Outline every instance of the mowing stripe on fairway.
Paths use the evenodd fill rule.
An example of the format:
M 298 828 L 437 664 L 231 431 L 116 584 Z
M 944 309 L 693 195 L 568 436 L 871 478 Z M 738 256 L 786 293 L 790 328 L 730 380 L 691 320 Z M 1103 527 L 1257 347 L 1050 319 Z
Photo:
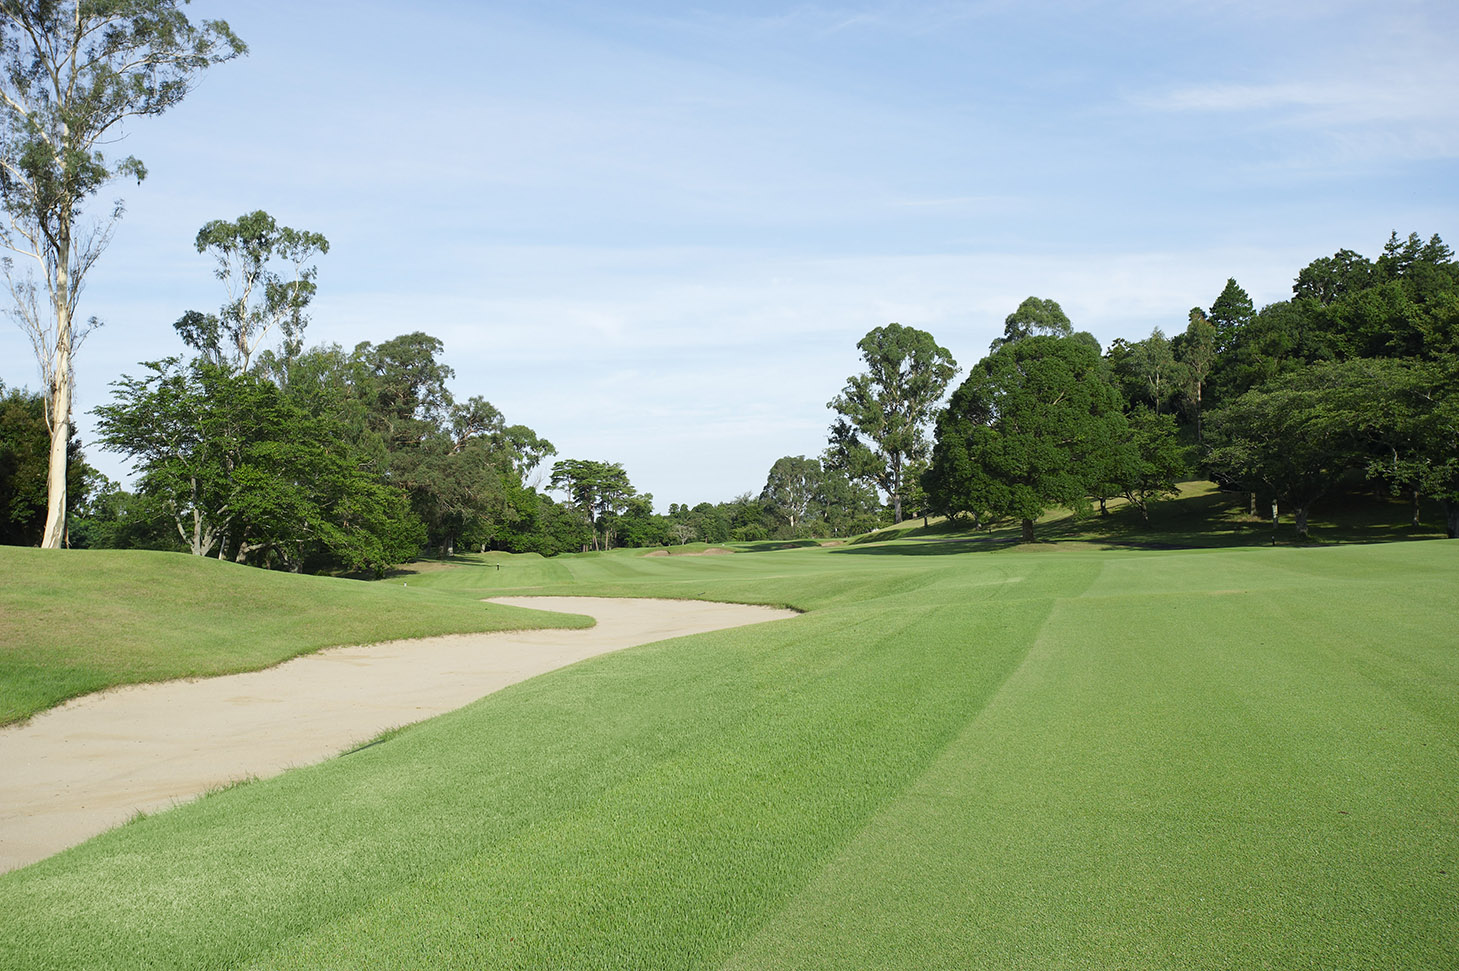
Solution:
M 587 557 L 557 563 L 571 579 L 549 579 L 534 567 L 445 571 L 420 578 L 458 596 L 521 586 L 554 592 L 685 595 L 816 607 L 796 620 L 625 651 L 524 683 L 348 757 L 220 794 L 124 828 L 0 880 L 0 967 L 845 967 L 1452 967 L 1459 962 L 1459 710 L 1459 571 L 1452 544 L 1415 543 L 1392 547 L 1160 552 L 814 550 L 704 558 Z

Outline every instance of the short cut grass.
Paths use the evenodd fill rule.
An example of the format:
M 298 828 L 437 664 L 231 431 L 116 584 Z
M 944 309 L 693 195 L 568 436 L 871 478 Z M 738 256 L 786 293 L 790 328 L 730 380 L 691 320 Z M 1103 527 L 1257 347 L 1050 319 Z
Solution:
M 1459 569 L 1450 543 L 1202 551 L 1036 550 L 903 543 L 697 557 L 596 556 L 510 559 L 419 574 L 410 583 L 444 598 L 519 592 L 678 596 L 791 604 L 811 611 L 796 619 L 670 641 L 604 656 L 521 684 L 321 765 L 246 785 L 146 818 L 0 879 L 0 966 L 16 968 L 930 968 L 1453 968 L 1459 961 L 1459 605 Z

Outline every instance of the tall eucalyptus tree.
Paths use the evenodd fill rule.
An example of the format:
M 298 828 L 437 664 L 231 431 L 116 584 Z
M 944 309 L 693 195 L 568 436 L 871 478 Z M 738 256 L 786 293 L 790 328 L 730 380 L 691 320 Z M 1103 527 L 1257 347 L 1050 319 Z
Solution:
M 867 371 L 849 378 L 842 392 L 827 405 L 841 416 L 831 425 L 830 443 L 825 456 L 827 465 L 853 479 L 873 483 L 886 493 L 893 507 L 895 522 L 901 523 L 907 470 L 927 457 L 930 446 L 926 428 L 958 366 L 947 349 L 938 345 L 930 333 L 893 323 L 872 330 L 858 343 Z
M 75 320 L 84 277 L 104 250 L 123 208 L 119 202 L 105 215 L 90 222 L 82 217 L 88 200 L 104 186 L 122 177 L 144 178 L 147 170 L 137 158 L 108 159 L 101 148 L 119 135 L 126 119 L 160 114 L 182 101 L 208 66 L 237 57 L 247 49 L 223 21 L 190 22 L 176 0 L 3 0 L 0 4 L 0 208 L 0 242 L 30 262 L 23 274 L 8 257 L 3 265 L 18 322 L 30 337 L 45 386 L 50 440 L 47 518 L 41 546 L 55 548 L 64 542 L 66 500 L 66 451 L 72 423 L 73 352 L 95 319 L 77 328 Z

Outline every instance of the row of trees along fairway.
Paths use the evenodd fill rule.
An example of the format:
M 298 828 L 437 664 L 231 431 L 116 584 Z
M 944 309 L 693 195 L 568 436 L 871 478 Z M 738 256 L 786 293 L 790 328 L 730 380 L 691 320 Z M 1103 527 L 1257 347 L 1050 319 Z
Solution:
M 120 201 L 101 216 L 85 217 L 85 206 L 102 187 L 124 176 L 141 180 L 147 171 L 137 158 L 107 159 L 101 146 L 117 140 L 127 119 L 160 114 L 181 102 L 206 67 L 244 54 L 246 47 L 221 20 L 191 23 L 174 0 L 129 0 L 125 2 L 9 0 L 0 4 L 0 203 L 4 209 L 0 242 L 23 258 L 23 269 L 7 256 L 3 271 L 14 302 L 13 313 L 31 340 L 44 384 L 49 443 L 47 512 L 41 544 L 54 549 L 63 543 L 67 508 L 67 456 L 71 433 L 75 351 L 96 318 L 78 326 L 78 302 L 85 276 L 103 252 L 123 211 Z
M 197 233 L 197 249 L 213 255 L 226 298 L 216 314 L 188 310 L 173 326 L 191 353 L 144 364 L 145 374 L 116 381 L 113 402 L 96 409 L 102 446 L 130 457 L 140 473 L 137 492 L 166 514 L 189 552 L 286 569 L 336 569 L 377 572 L 416 555 L 427 545 L 449 554 L 461 544 L 484 547 L 506 529 L 537 526 L 545 517 L 526 480 L 554 447 L 525 426 L 507 425 L 501 413 L 480 396 L 458 403 L 446 386 L 453 372 L 439 361 L 441 341 L 418 332 L 375 345 L 364 341 L 348 353 L 334 345 L 305 350 L 303 337 L 318 275 L 312 260 L 330 248 L 323 235 L 280 225 L 262 210 L 231 221 L 214 220 Z
M 786 455 L 771 465 L 762 493 L 716 504 L 674 505 L 658 516 L 618 463 L 563 459 L 550 472 L 562 504 L 538 491 L 538 468 L 556 450 L 525 425 L 512 425 L 483 397 L 454 398 L 440 340 L 417 331 L 377 344 L 304 348 L 303 335 L 325 239 L 256 213 L 203 226 L 195 243 L 212 257 L 226 296 L 216 313 L 186 312 L 174 325 L 189 353 L 143 364 L 145 374 L 119 380 L 112 403 L 97 410 L 104 446 L 131 456 L 141 472 L 137 493 L 124 492 L 89 469 L 70 439 L 68 498 L 83 545 L 183 549 L 283 569 L 378 571 L 429 548 L 446 555 L 460 548 L 542 552 L 849 535 L 881 525 L 883 489 L 894 514 L 938 512 L 983 523 L 1014 517 L 1030 539 L 1039 513 L 1058 504 L 1083 512 L 1120 495 L 1144 513 L 1181 478 L 1198 472 L 1249 495 L 1252 513 L 1272 502 L 1289 511 L 1304 534 L 1313 503 L 1334 492 L 1383 491 L 1421 499 L 1444 503 L 1448 534 L 1459 533 L 1459 268 L 1442 240 L 1393 237 L 1375 261 L 1344 250 L 1301 271 L 1290 298 L 1257 310 L 1234 279 L 1171 340 L 1158 329 L 1141 341 L 1115 340 L 1103 354 L 1093 336 L 1076 330 L 1055 301 L 1030 297 L 1007 317 L 1003 333 L 939 412 L 934 408 L 957 366 L 928 334 L 895 324 L 869 333 L 859 347 L 868 366 L 831 405 L 840 415 L 822 460 Z M 36 543 L 43 533 L 47 397 L 10 390 L 0 403 L 0 533 L 7 542 Z M 925 429 L 936 414 L 935 447 Z
M 563 460 L 554 464 L 551 471 L 551 486 L 565 493 L 583 518 L 591 537 L 589 544 L 593 550 L 611 550 L 619 531 L 619 520 L 633 504 L 651 509 L 652 495 L 639 496 L 621 464 L 590 460 Z
M 1299 536 L 1306 536 L 1312 504 L 1337 491 L 1382 491 L 1412 498 L 1416 523 L 1422 498 L 1443 504 L 1447 536 L 1459 534 L 1459 264 L 1443 240 L 1392 236 L 1374 261 L 1348 250 L 1315 261 L 1297 275 L 1291 298 L 1258 309 L 1233 278 L 1208 308 L 1191 309 L 1184 330 L 1171 340 L 1159 329 L 1136 343 L 1117 338 L 1103 355 L 1091 334 L 1075 332 L 1056 302 L 1030 297 L 1006 322 L 1005 330 L 939 414 L 931 465 L 921 479 L 933 510 L 978 521 L 1016 517 L 1028 541 L 1039 513 L 1055 505 L 1082 511 L 1122 495 L 1148 515 L 1149 500 L 1171 493 L 1182 475 L 1199 472 L 1249 496 L 1253 514 L 1259 505 L 1290 510 Z
M 1218 353 L 1211 380 L 1215 409 L 1210 416 L 1206 468 L 1220 481 L 1290 507 L 1302 534 L 1313 503 L 1366 481 L 1413 500 L 1415 522 L 1421 499 L 1435 500 L 1444 506 L 1447 535 L 1459 537 L 1459 266 L 1451 249 L 1436 235 L 1424 242 L 1414 233 L 1403 239 L 1394 234 L 1374 261 L 1347 249 L 1315 261 L 1298 273 L 1291 298 L 1251 312 L 1248 300 L 1228 320 L 1216 319 Z
M 874 487 L 864 482 L 854 481 L 837 469 L 805 456 L 784 456 L 772 465 L 759 499 L 769 519 L 767 535 L 785 538 L 805 536 L 846 536 L 868 531 L 882 525 L 882 505 Z

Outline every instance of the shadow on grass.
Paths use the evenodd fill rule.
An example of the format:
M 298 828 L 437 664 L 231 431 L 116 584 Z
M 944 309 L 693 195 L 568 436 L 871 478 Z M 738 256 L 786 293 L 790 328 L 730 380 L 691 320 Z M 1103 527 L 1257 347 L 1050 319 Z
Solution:
M 480 566 L 492 562 L 492 553 L 484 554 L 456 554 L 445 557 L 426 557 L 388 569 L 378 576 L 374 573 L 369 571 L 339 575 L 347 579 L 364 579 L 368 580 L 400 578 L 471 566 Z M 497 554 L 498 557 L 511 554 Z
M 848 546 L 829 550 L 830 554 L 841 555 L 941 556 L 1008 549 L 1019 544 L 1018 536 L 954 536 L 943 539 L 929 539 L 919 538 L 888 540 L 877 543 Z
M 730 543 L 729 546 L 740 552 L 769 552 L 793 549 L 817 548 L 821 547 L 821 541 L 813 539 L 798 539 L 796 540 L 774 540 Z
M 1290 512 L 1285 509 L 1274 532 L 1270 519 L 1251 515 L 1248 494 L 1222 492 L 1206 486 L 1175 499 L 1150 504 L 1148 522 L 1132 504 L 1111 502 L 1108 513 L 1078 517 L 1066 512 L 1053 514 L 1036 524 L 1036 542 L 1023 545 L 1018 527 L 1008 522 L 996 523 L 993 529 L 975 532 L 968 524 L 941 523 L 862 538 L 859 545 L 833 552 L 880 555 L 931 556 L 1004 549 L 1079 546 L 1096 549 L 1191 550 L 1269 546 L 1313 546 L 1397 542 L 1443 538 L 1442 516 L 1436 506 L 1419 508 L 1423 525 L 1412 526 L 1412 503 L 1366 494 L 1332 496 L 1313 505 L 1308 538 L 1298 537 Z

